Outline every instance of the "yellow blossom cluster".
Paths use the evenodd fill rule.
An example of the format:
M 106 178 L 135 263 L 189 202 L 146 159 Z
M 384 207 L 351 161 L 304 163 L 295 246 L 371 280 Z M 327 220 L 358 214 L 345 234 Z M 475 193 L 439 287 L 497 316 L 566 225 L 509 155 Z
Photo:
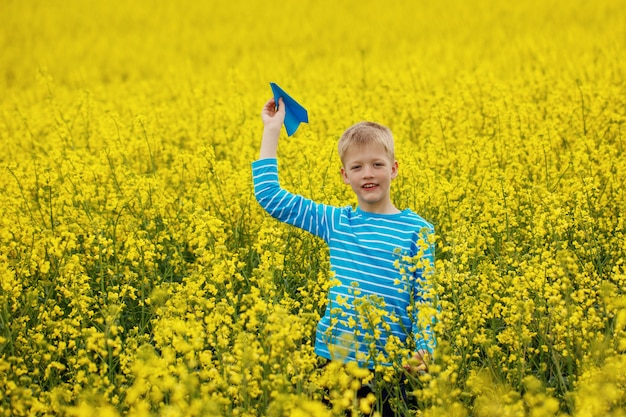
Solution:
M 73 0 L 47 2 L 6 0 L 0 8 L 0 416 L 306 416 L 379 415 L 383 401 L 401 416 L 626 416 L 626 196 L 626 65 L 626 9 L 622 0 L 424 1 L 394 0 L 263 2 Z M 250 164 L 257 156 L 262 125 L 259 111 L 271 94 L 269 82 L 276 82 L 307 108 L 310 120 L 289 138 L 283 131 L 279 147 L 280 176 L 283 187 L 329 205 L 355 205 L 356 199 L 340 179 L 336 141 L 349 124 L 371 119 L 392 128 L 400 170 L 390 189 L 395 206 L 412 209 L 435 225 L 436 265 L 401 255 L 397 285 L 404 289 L 407 270 L 428 269 L 428 305 L 415 305 L 419 322 L 432 325 L 438 343 L 427 373 L 406 372 L 410 348 L 390 337 L 386 347 L 393 365 L 369 370 L 322 360 L 314 354 L 315 329 L 333 282 L 325 242 L 270 218 L 254 200 Z M 356 306 L 364 323 L 385 324 L 376 296 Z M 366 386 L 373 392 L 361 398 L 356 394 Z M 377 332 L 366 341 L 375 346 Z

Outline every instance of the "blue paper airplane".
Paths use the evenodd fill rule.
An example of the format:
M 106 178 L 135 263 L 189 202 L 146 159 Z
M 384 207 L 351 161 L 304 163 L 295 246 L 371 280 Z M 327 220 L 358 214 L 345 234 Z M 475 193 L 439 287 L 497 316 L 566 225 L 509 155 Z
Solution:
M 288 136 L 293 135 L 301 122 L 308 123 L 308 115 L 307 110 L 298 103 L 276 84 L 272 82 L 270 82 L 276 104 L 278 107 L 279 98 L 282 97 L 286 113 L 284 123 Z

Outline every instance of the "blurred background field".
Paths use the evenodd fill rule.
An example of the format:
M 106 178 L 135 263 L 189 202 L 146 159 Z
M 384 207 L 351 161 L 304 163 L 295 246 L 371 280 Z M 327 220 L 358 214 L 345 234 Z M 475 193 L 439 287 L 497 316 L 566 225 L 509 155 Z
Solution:
M 396 136 L 400 174 L 391 191 L 397 206 L 413 208 L 436 226 L 438 268 L 433 280 L 440 310 L 437 331 L 439 346 L 430 374 L 410 379 L 410 398 L 394 398 L 399 415 L 460 416 L 626 415 L 626 312 L 625 235 L 626 3 L 621 0 L 441 1 L 309 1 L 264 3 L 245 0 L 159 2 L 1 0 L 0 9 L 0 415 L 322 416 L 369 413 L 369 404 L 353 403 L 360 372 L 354 369 L 318 370 L 311 340 L 329 283 L 327 255 L 323 242 L 278 223 L 261 211 L 252 195 L 250 163 L 256 158 L 262 126 L 259 112 L 271 93 L 269 81 L 276 82 L 308 108 L 310 122 L 279 144 L 279 164 L 284 187 L 328 204 L 355 204 L 349 191 L 340 181 L 336 142 L 345 128 L 366 118 L 388 125 Z M 319 399 L 327 386 L 334 406 L 326 408 Z M 379 384 L 396 387 L 399 374 L 390 374 Z

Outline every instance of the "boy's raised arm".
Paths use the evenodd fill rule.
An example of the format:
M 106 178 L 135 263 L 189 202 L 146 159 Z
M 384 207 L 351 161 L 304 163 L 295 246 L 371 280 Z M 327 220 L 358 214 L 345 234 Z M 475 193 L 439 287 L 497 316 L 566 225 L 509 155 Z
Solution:
M 279 98 L 278 109 L 276 109 L 276 104 L 274 98 L 269 99 L 264 106 L 261 114 L 264 125 L 259 159 L 272 158 L 277 158 L 277 147 L 281 128 L 285 118 L 285 108 L 282 97 Z

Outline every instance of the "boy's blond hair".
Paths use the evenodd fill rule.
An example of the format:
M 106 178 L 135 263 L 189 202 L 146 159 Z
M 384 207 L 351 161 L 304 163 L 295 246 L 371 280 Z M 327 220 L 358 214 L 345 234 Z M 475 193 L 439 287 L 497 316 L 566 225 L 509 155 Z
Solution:
M 391 130 L 385 126 L 378 123 L 365 121 L 355 124 L 347 129 L 342 135 L 338 143 L 338 153 L 343 164 L 344 157 L 349 147 L 353 145 L 357 145 L 361 146 L 371 144 L 377 144 L 382 145 L 391 161 L 395 161 L 394 144 L 394 140 Z

